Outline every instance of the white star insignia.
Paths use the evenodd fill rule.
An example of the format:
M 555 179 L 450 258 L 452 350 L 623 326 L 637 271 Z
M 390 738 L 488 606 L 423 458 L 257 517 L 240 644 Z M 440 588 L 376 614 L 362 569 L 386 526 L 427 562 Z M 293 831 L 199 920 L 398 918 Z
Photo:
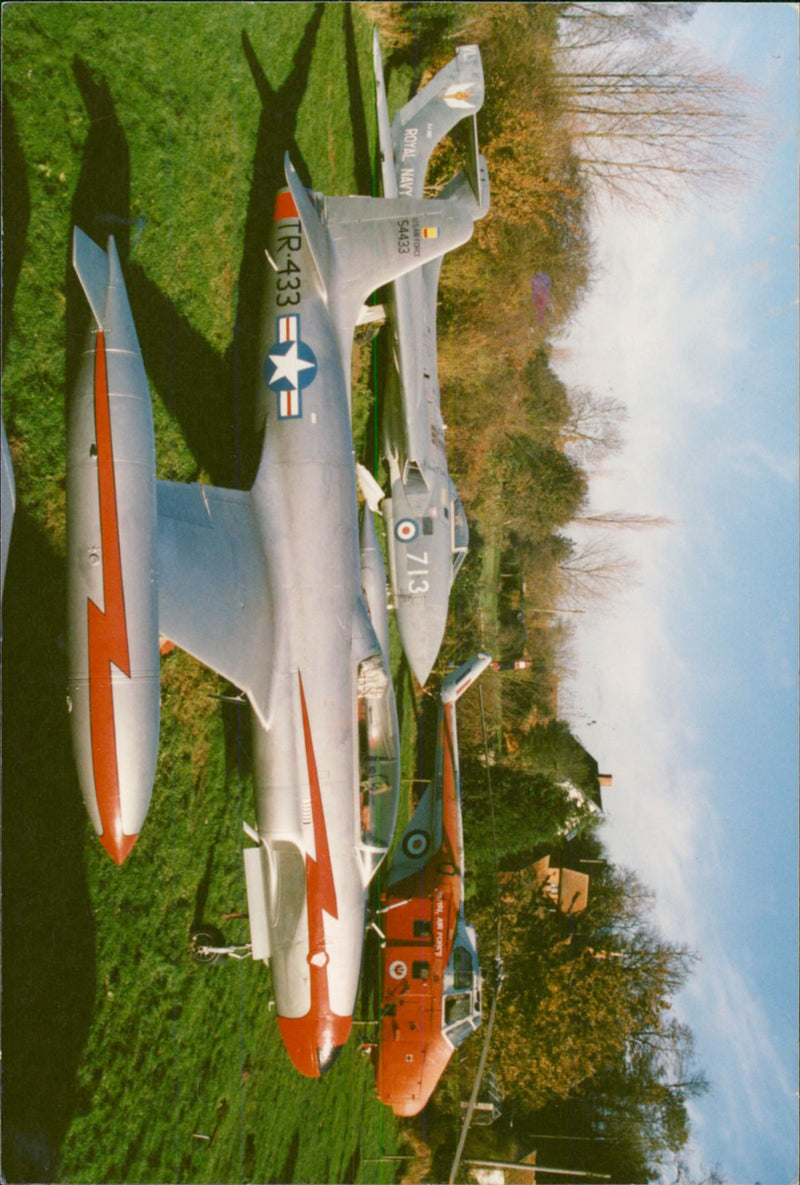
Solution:
M 300 372 L 314 367 L 314 363 L 298 358 L 297 341 L 290 342 L 290 347 L 285 353 L 269 354 L 269 360 L 275 368 L 269 384 L 273 385 L 281 379 L 286 379 L 291 385 L 293 389 L 299 389 L 298 377 Z

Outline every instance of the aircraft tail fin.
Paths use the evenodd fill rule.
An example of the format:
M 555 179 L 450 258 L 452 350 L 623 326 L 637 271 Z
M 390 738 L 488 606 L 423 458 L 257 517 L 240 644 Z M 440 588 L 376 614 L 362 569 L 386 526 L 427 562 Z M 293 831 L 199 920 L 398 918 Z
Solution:
M 492 661 L 491 656 L 484 652 L 480 653 L 446 677 L 443 682 L 441 690 L 441 698 L 443 702 L 453 702 L 459 699 L 478 678 Z
M 472 218 L 476 221 L 484 217 L 488 211 L 490 199 L 488 172 L 485 159 L 477 150 L 477 139 L 473 139 L 474 152 L 470 153 L 466 168 L 453 176 L 437 195 L 438 200 L 452 200 L 462 203 L 470 210 Z
M 391 199 L 360 196 L 342 197 L 321 197 L 313 204 L 286 155 L 287 182 L 318 272 L 324 296 L 342 324 L 352 332 L 362 306 L 374 291 L 410 271 L 425 264 L 468 241 L 473 232 L 473 215 L 463 202 L 401 198 Z
M 346 198 L 328 198 L 326 204 L 327 228 L 334 248 L 342 293 L 347 306 L 355 305 L 348 313 L 357 319 L 359 309 L 373 292 L 401 276 L 438 258 L 468 241 L 473 233 L 474 225 L 470 210 L 454 201 L 350 197 Z
M 477 145 L 475 116 L 484 101 L 484 82 L 482 62 L 478 45 L 458 47 L 455 57 L 426 84 L 395 116 L 391 126 L 393 164 L 396 169 L 399 196 L 422 197 L 427 166 L 435 145 L 462 120 L 471 115 L 473 145 Z
M 287 150 L 284 159 L 284 168 L 288 187 L 317 270 L 323 299 L 328 299 L 331 270 L 331 255 L 330 242 L 308 192 L 302 184 L 292 164 Z
M 485 160 L 478 150 L 477 112 L 483 103 L 484 91 L 482 64 L 479 50 L 475 45 L 458 48 L 456 57 L 398 112 L 390 128 L 386 90 L 378 34 L 375 28 L 373 38 L 373 63 L 376 97 L 376 108 L 384 197 L 423 197 L 425 175 L 430 156 L 437 142 L 458 123 L 464 119 L 467 157 L 467 168 L 438 195 L 443 198 L 456 196 L 473 204 L 473 218 L 477 220 L 485 215 L 489 207 L 488 174 Z
M 87 299 L 98 328 L 102 328 L 105 312 L 110 269 L 109 255 L 79 228 L 75 226 L 73 234 L 73 265 Z

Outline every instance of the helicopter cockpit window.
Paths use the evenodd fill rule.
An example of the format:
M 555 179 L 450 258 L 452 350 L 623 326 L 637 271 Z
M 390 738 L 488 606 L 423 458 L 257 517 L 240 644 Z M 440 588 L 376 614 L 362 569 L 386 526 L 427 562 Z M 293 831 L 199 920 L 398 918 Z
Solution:
M 471 952 L 463 946 L 456 946 L 453 951 L 452 958 L 454 977 L 454 989 L 460 990 L 471 988 L 473 972 L 473 962 Z
M 455 1047 L 481 1024 L 480 996 L 480 984 L 478 979 L 473 985 L 471 965 L 467 990 L 456 990 L 445 994 L 443 1002 L 443 1032 L 449 1042 Z
M 444 1022 L 446 1028 L 458 1021 L 468 1019 L 471 1013 L 471 999 L 469 991 L 465 991 L 446 996 L 444 1002 Z
M 381 655 L 375 654 L 360 664 L 358 674 L 359 803 L 360 853 L 367 879 L 371 878 L 389 848 L 394 833 L 399 793 L 399 742 L 397 718 L 392 683 Z
M 474 929 L 460 918 L 457 924 L 456 938 L 444 976 L 444 989 L 442 1022 L 444 1036 L 455 1047 L 481 1024 L 481 979 L 477 956 Z
M 457 1047 L 468 1037 L 475 1031 L 472 1023 L 468 1020 L 464 1020 L 454 1025 L 452 1029 L 448 1030 L 446 1035 L 453 1047 Z
M 451 504 L 451 529 L 452 533 L 451 544 L 451 562 L 453 577 L 458 572 L 467 554 L 469 539 L 469 531 L 465 512 L 461 500 L 456 495 Z

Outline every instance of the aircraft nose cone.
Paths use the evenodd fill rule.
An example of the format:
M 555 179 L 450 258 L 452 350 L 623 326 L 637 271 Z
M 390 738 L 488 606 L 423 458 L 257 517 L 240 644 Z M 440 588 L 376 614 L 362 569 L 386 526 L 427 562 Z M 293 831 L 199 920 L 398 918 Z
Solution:
M 328 1071 L 338 1060 L 345 1045 L 339 1045 L 337 1046 L 330 1046 L 323 1048 L 317 1050 L 317 1054 L 320 1076 Z
M 425 686 L 439 652 L 444 634 L 447 615 L 447 604 L 442 607 L 432 604 L 427 597 L 399 598 L 396 610 L 397 623 L 403 648 L 414 675 L 421 686 Z
M 130 835 L 124 834 L 121 829 L 109 829 L 98 837 L 100 842 L 114 862 L 119 866 L 124 862 L 138 838 L 138 834 Z
M 352 1017 L 341 1017 L 331 1014 L 315 1019 L 310 1015 L 299 1018 L 278 1017 L 279 1025 L 284 1044 L 295 1068 L 306 1077 L 319 1078 L 336 1063 L 346 1042 L 352 1023 Z

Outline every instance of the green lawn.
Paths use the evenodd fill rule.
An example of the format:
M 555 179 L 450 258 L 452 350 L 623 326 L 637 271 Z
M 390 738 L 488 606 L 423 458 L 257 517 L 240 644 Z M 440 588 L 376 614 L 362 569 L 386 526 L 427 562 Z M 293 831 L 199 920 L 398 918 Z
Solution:
M 160 758 L 152 806 L 138 846 L 121 870 L 112 865 L 92 834 L 73 773 L 65 710 L 64 597 L 65 395 L 88 318 L 67 257 L 73 222 L 101 242 L 109 232 L 117 237 L 153 394 L 159 476 L 245 485 L 253 460 L 248 429 L 250 370 L 256 338 L 261 250 L 287 147 L 304 181 L 329 193 L 371 192 L 374 137 L 369 26 L 359 8 L 343 4 L 42 4 L 13 4 L 4 8 L 4 417 L 14 457 L 19 506 L 4 597 L 3 905 L 4 1177 L 8 1180 L 99 1182 L 373 1181 L 394 1179 L 394 1164 L 381 1168 L 375 1158 L 398 1151 L 394 1118 L 375 1098 L 372 1069 L 353 1038 L 339 1064 L 319 1083 L 297 1076 L 283 1050 L 269 1003 L 269 972 L 246 961 L 200 969 L 186 956 L 187 935 L 195 918 L 219 924 L 232 941 L 246 937 L 245 904 L 241 859 L 242 819 L 253 821 L 247 708 L 215 698 L 231 689 L 178 651 L 164 660 Z M 398 693 L 404 725 L 407 786 L 416 751 L 416 707 L 408 673 L 400 664 Z M 396 101 L 411 78 L 396 71 L 390 81 Z

